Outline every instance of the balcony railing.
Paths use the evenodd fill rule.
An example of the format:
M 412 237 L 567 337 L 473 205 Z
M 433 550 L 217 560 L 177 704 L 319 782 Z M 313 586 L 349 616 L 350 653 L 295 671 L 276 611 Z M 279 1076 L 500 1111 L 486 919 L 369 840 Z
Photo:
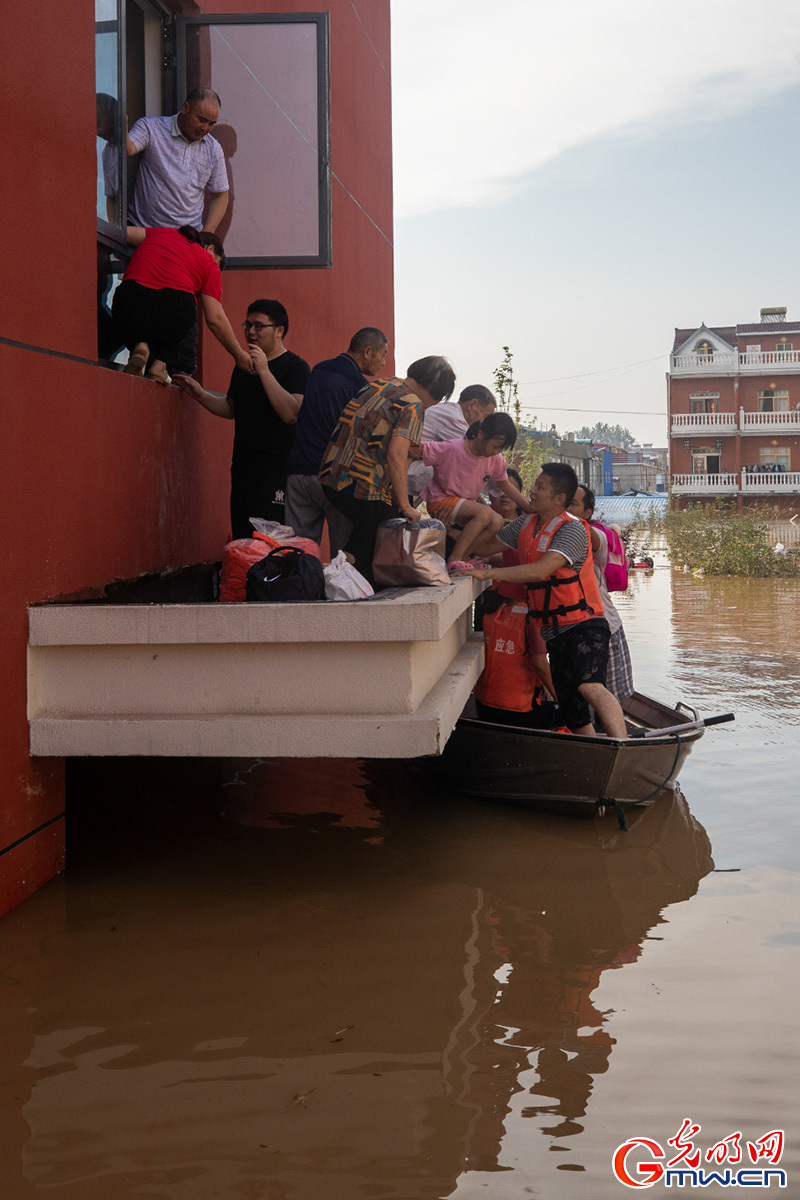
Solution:
M 756 494 L 768 495 L 773 494 L 791 494 L 800 492 L 800 472 L 758 472 L 742 473 L 742 493 L 751 495 Z
M 721 354 L 709 355 L 695 354 L 671 355 L 671 371 L 674 375 L 678 373 L 689 374 L 730 374 L 737 373 L 739 368 L 739 355 L 735 352 Z
M 715 474 L 676 474 L 672 476 L 672 494 L 712 495 L 725 494 L 736 494 L 739 490 L 739 474 L 723 473 Z
M 735 432 L 738 427 L 736 412 L 709 412 L 707 413 L 678 413 L 672 415 L 671 432 L 678 434 L 691 434 L 711 432 Z
M 777 373 L 800 373 L 800 350 L 783 351 L 772 350 L 768 351 L 731 352 L 711 354 L 671 354 L 671 374 L 696 375 L 750 373 L 758 373 L 769 369 Z
M 800 351 L 793 350 L 789 351 L 771 350 L 773 351 L 739 352 L 739 365 L 742 370 L 759 370 L 765 366 L 776 367 L 793 366 L 796 370 L 800 363 Z
M 780 431 L 800 433 L 800 411 L 795 410 L 766 412 L 747 412 L 743 408 L 740 412 L 742 433 L 768 433 Z
M 789 433 L 800 435 L 800 410 L 796 409 L 784 411 L 763 412 L 747 411 L 740 407 L 738 415 L 733 412 L 699 413 L 672 413 L 670 431 L 673 436 L 687 436 L 707 434 L 756 434 Z
M 696 474 L 673 474 L 671 484 L 672 495 L 708 496 L 739 494 L 752 496 L 757 495 L 785 495 L 800 494 L 800 472 L 779 471 L 757 471 L 737 473 Z

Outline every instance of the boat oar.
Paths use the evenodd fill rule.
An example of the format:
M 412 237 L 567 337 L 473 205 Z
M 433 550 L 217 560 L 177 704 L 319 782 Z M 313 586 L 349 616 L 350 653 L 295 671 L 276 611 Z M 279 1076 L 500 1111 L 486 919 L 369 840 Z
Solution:
M 734 720 L 736 714 L 728 713 L 703 719 L 699 719 L 670 727 L 658 729 L 633 731 L 630 736 L 635 737 L 651 738 L 684 733 L 697 728 L 706 727 Z

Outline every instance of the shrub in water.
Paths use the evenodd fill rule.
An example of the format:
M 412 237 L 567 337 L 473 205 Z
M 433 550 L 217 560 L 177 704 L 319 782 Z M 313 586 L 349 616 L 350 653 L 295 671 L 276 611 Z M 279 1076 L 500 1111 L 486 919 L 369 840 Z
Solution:
M 719 500 L 712 504 L 694 504 L 683 510 L 672 510 L 664 517 L 663 528 L 671 561 L 708 574 L 759 577 L 794 577 L 799 573 L 797 552 L 777 553 L 768 541 L 768 511 L 763 509 L 750 510 L 739 516 L 728 511 L 723 501 Z

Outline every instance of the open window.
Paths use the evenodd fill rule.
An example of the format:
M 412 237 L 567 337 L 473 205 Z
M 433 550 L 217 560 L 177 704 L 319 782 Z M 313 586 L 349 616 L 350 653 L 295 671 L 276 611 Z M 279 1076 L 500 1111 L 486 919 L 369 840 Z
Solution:
M 720 471 L 720 455 L 703 452 L 694 452 L 692 455 L 692 473 L 698 475 L 718 474 Z
M 125 151 L 126 117 L 129 127 L 142 115 L 156 116 L 164 113 L 164 101 L 174 90 L 174 81 L 164 74 L 171 58 L 164 50 L 170 39 L 170 23 L 168 11 L 148 0 L 95 0 L 95 44 L 97 123 L 97 215 L 99 239 L 111 249 L 124 248 L 127 205 L 135 181 L 136 159 L 128 161 Z
M 224 238 L 229 267 L 330 267 L 330 160 L 328 30 L 328 13 L 179 16 L 177 20 L 177 95 L 183 96 L 196 87 L 211 87 L 221 98 L 220 120 L 213 131 L 225 154 L 230 189 L 227 212 L 217 232 Z
M 96 215 L 97 219 L 97 266 L 98 358 L 111 360 L 122 350 L 111 319 L 111 296 L 131 254 L 126 242 L 127 207 L 136 177 L 136 160 L 128 160 L 125 151 L 126 117 L 130 126 L 142 115 L 161 115 L 172 103 L 174 80 L 171 70 L 171 14 L 156 0 L 95 0 L 96 119 L 97 173 Z
M 225 240 L 228 267 L 329 267 L 331 263 L 330 141 L 328 13 L 234 14 L 177 16 L 165 0 L 94 0 L 97 125 L 98 353 L 100 358 L 113 358 L 116 352 L 109 299 L 130 255 L 126 243 L 127 205 L 135 184 L 138 157 L 126 158 L 125 133 L 139 117 L 176 113 L 189 90 L 209 86 L 221 96 L 221 118 L 213 133 L 224 150 L 230 186 L 227 212 L 217 231 Z
M 693 414 L 701 414 L 716 413 L 719 409 L 719 393 L 694 393 L 689 395 L 689 411 Z

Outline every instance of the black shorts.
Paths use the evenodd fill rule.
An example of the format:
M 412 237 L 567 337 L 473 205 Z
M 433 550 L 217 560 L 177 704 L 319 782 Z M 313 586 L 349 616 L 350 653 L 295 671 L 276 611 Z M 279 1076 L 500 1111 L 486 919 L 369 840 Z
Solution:
M 605 618 L 593 618 L 577 624 L 547 641 L 547 646 L 553 683 L 558 697 L 559 717 L 563 724 L 572 729 L 587 725 L 591 719 L 590 708 L 579 691 L 580 685 L 586 683 L 599 683 L 605 685 L 610 635 L 609 627 Z
M 271 469 L 265 469 L 259 482 L 248 482 L 233 478 L 230 499 L 231 530 L 234 539 L 252 537 L 253 529 L 248 518 L 258 517 L 284 524 L 285 508 L 286 467 L 284 462 Z
M 157 289 L 146 287 L 133 280 L 123 280 L 115 292 L 112 303 L 112 312 L 117 332 L 131 351 L 137 343 L 144 342 L 149 345 L 151 357 L 169 363 L 174 361 L 182 341 L 192 327 L 197 337 L 197 309 L 192 293 L 170 288 Z

